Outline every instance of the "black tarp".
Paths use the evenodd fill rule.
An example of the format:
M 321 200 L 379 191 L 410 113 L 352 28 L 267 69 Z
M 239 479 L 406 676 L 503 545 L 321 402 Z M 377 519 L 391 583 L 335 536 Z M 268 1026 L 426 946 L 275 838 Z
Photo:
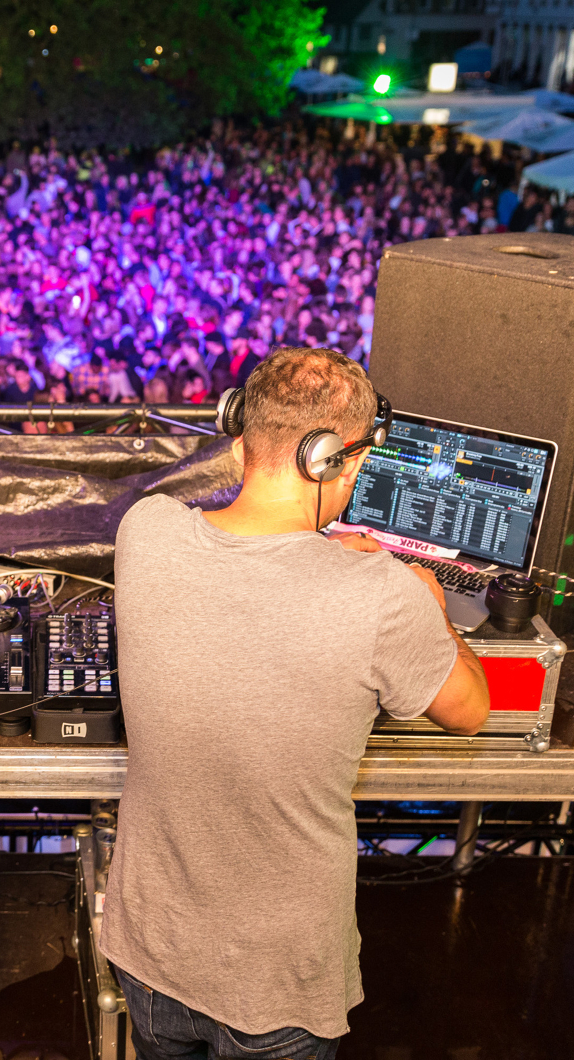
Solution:
M 241 469 L 232 456 L 230 438 L 211 440 L 199 435 L 146 436 L 142 439 L 132 436 L 0 435 L 0 555 L 22 563 L 56 568 L 100 578 L 112 570 L 115 538 L 119 522 L 129 507 L 145 496 L 162 493 L 175 497 L 191 507 L 200 506 L 206 510 L 225 507 L 240 491 Z

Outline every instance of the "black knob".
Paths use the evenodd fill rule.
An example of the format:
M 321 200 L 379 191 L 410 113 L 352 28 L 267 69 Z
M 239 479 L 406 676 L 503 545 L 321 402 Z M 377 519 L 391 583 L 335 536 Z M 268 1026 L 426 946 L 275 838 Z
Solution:
M 107 661 L 107 651 L 100 649 L 96 651 L 96 662 L 100 664 L 105 664 Z
M 63 656 L 63 652 L 58 649 L 54 649 L 51 653 L 51 658 L 53 663 L 58 663 L 62 662 Z
M 4 632 L 15 627 L 18 623 L 20 616 L 18 609 L 15 607 L 0 607 L 0 632 Z
M 527 628 L 531 620 L 539 611 L 542 592 L 541 588 L 527 575 L 518 572 L 505 574 L 491 580 L 488 586 L 486 596 L 486 604 L 489 610 L 492 623 L 496 628 L 509 633 L 518 633 Z

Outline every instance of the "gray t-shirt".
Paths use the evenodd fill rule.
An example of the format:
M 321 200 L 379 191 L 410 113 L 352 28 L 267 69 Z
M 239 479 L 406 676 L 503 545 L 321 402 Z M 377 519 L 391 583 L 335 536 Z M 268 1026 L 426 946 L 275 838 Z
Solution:
M 199 511 L 161 494 L 132 506 L 120 524 L 116 553 L 116 604 L 121 692 L 130 749 L 128 774 L 120 806 L 118 838 L 105 903 L 101 949 L 109 959 L 146 984 L 227 1025 L 255 1035 L 286 1026 L 301 1027 L 320 1037 L 333 1038 L 347 1032 L 347 1011 L 363 999 L 358 959 L 360 942 L 355 917 L 356 835 L 352 790 L 379 702 L 396 718 L 414 718 L 426 710 L 453 669 L 457 651 L 435 598 L 415 574 L 386 552 L 358 554 L 309 531 L 241 538 L 211 526 Z

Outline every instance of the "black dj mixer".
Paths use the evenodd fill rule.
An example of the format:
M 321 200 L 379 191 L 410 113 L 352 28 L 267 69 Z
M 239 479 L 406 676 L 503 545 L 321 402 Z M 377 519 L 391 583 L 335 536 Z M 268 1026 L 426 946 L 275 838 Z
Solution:
M 101 617 L 90 615 L 53 615 L 36 624 L 34 640 L 34 700 L 32 730 L 34 740 L 43 743 L 115 743 L 119 737 L 120 711 L 114 629 L 112 623 Z

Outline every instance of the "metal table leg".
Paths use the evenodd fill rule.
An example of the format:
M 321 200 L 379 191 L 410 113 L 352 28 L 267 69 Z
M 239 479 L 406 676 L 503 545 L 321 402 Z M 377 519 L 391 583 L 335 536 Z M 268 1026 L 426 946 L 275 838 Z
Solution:
M 457 834 L 455 855 L 453 861 L 453 868 L 458 872 L 463 873 L 468 870 L 474 858 L 476 842 L 481 821 L 482 801 L 470 801 L 462 804 Z

